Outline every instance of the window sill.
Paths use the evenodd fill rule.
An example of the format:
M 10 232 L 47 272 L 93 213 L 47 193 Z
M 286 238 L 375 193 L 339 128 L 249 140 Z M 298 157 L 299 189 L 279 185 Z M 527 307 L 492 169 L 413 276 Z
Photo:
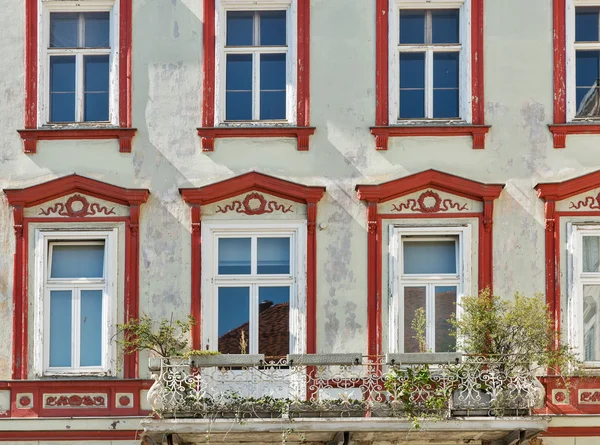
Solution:
M 74 140 L 97 139 L 119 139 L 119 151 L 123 153 L 130 153 L 132 148 L 131 141 L 137 129 L 131 128 L 110 127 L 92 128 L 79 127 L 81 128 L 65 128 L 47 129 L 43 128 L 18 130 L 19 133 L 24 143 L 24 152 L 28 154 L 33 154 L 37 152 L 37 140 Z
M 298 143 L 297 147 L 298 151 L 309 151 L 309 136 L 315 133 L 315 127 L 279 126 L 271 126 L 267 127 L 261 126 L 254 126 L 252 127 L 247 126 L 243 127 L 202 127 L 197 129 L 202 141 L 202 149 L 205 153 L 214 151 L 214 140 L 217 138 L 231 138 L 274 137 L 285 137 L 296 138 Z
M 371 127 L 371 133 L 376 137 L 376 150 L 388 150 L 388 141 L 390 137 L 405 137 L 428 136 L 472 136 L 473 140 L 473 149 L 485 149 L 485 136 L 491 127 L 487 125 L 453 124 L 436 125 L 428 124 L 421 124 L 417 125 L 411 124 L 406 125 L 382 126 Z
M 600 122 L 596 121 L 597 122 L 585 123 L 580 123 L 576 122 L 563 124 L 553 124 L 547 126 L 553 135 L 553 145 L 555 149 L 566 148 L 566 138 L 567 134 L 600 134 Z

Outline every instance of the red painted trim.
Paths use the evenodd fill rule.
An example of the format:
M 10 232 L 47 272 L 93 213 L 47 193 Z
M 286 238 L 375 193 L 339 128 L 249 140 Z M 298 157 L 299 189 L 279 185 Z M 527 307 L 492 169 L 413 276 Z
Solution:
M 600 134 L 600 124 L 580 124 L 570 123 L 568 124 L 562 124 L 548 125 L 549 130 L 552 131 L 554 148 L 566 148 L 566 136 L 569 134 Z
M 204 152 L 214 151 L 214 140 L 217 138 L 245 138 L 250 137 L 283 138 L 285 137 L 296 138 L 298 142 L 297 149 L 300 151 L 305 151 L 309 149 L 309 136 L 315 133 L 315 127 L 293 127 L 289 126 L 273 127 L 260 127 L 211 127 L 197 128 L 198 134 L 202 139 L 202 148 Z
M 203 109 L 202 123 L 203 127 L 212 127 L 214 123 L 215 87 L 215 14 L 215 0 L 204 0 L 203 5 L 203 102 L 202 111 Z M 205 147 L 205 142 L 203 137 L 202 143 L 204 151 L 212 151 Z
M 479 245 L 478 280 L 479 289 L 492 288 L 493 282 L 493 234 L 492 230 L 493 220 L 493 201 L 498 198 L 504 186 L 500 184 L 485 184 L 434 170 L 429 170 L 378 185 L 357 185 L 356 188 L 359 199 L 367 202 L 367 222 L 368 242 L 367 265 L 368 282 L 367 309 L 368 355 L 373 356 L 381 354 L 382 348 L 382 254 L 382 233 L 383 219 L 436 218 L 478 218 Z M 417 214 L 378 214 L 377 204 L 391 200 L 430 187 L 457 195 L 484 202 L 482 213 L 439 213 Z
M 132 139 L 137 130 L 133 128 L 105 128 L 87 129 L 79 128 L 77 129 L 33 129 L 17 130 L 19 133 L 24 143 L 24 152 L 28 154 L 33 154 L 37 152 L 37 140 L 86 140 L 109 139 L 119 139 L 119 152 L 131 152 Z
M 308 186 L 296 183 L 253 171 L 219 182 L 202 187 L 194 188 L 181 188 L 179 190 L 184 200 L 189 203 L 205 205 L 233 197 L 244 193 L 253 190 L 259 191 L 300 203 L 313 202 L 318 202 L 322 197 L 325 191 L 325 187 L 315 186 Z
M 484 111 L 485 107 L 484 96 L 484 47 L 483 42 L 484 4 L 483 0 L 472 0 L 471 7 L 471 28 L 472 80 L 472 125 L 461 126 L 461 131 L 450 126 L 389 126 L 389 8 L 387 0 L 376 0 L 376 127 L 371 127 L 371 133 L 376 137 L 376 150 L 387 150 L 389 137 L 430 136 L 458 136 L 471 135 L 473 139 L 473 149 L 485 149 L 485 137 L 490 127 L 484 125 L 485 121 Z
M 471 6 L 471 50 L 472 56 L 471 60 L 472 66 L 472 121 L 474 125 L 484 125 L 485 121 L 484 78 L 484 8 L 483 0 L 473 0 Z M 473 132 L 473 149 L 483 149 L 485 141 L 485 133 L 477 135 Z
M 554 66 L 554 124 L 564 124 L 566 121 L 566 34 L 565 30 L 566 18 L 566 11 L 565 0 L 553 0 L 553 44 Z M 555 148 L 562 148 L 556 146 L 557 141 L 555 136 Z
M 25 5 L 26 28 L 25 57 L 25 130 L 18 130 L 24 142 L 24 152 L 31 154 L 36 153 L 37 140 L 102 139 L 119 139 L 120 147 L 120 152 L 131 152 L 131 140 L 135 133 L 135 129 L 130 128 L 132 121 L 132 90 L 131 79 L 132 75 L 131 62 L 132 40 L 132 0 L 120 0 L 119 23 L 119 114 L 118 119 L 120 128 L 94 129 L 74 129 L 54 130 L 38 128 L 37 104 L 38 96 L 37 86 L 38 78 L 38 0 L 26 0 Z
M 119 46 L 120 50 L 119 57 L 119 123 L 120 127 L 127 128 L 131 127 L 132 123 L 132 0 L 120 0 L 119 29 L 120 34 L 119 41 Z M 123 145 L 123 141 L 119 138 L 121 142 L 121 152 L 131 152 L 131 137 L 125 147 Z
M 126 222 L 125 245 L 125 287 L 124 291 L 125 321 L 139 317 L 139 244 L 138 236 L 139 206 L 148 200 L 149 191 L 144 189 L 127 189 L 74 174 L 21 189 L 9 189 L 3 190 L 9 203 L 13 208 L 16 243 L 13 300 L 15 311 L 13 326 L 14 344 L 12 354 L 12 379 L 27 379 L 28 341 L 28 292 L 27 288 L 28 262 L 27 232 L 29 223 L 39 221 L 67 223 L 77 221 Z M 130 217 L 103 217 L 26 218 L 22 215 L 24 208 L 31 207 L 76 192 L 80 192 L 101 199 L 130 206 Z M 124 378 L 134 378 L 138 375 L 137 354 L 125 355 L 124 364 Z
M 298 53 L 297 70 L 297 125 L 300 127 L 308 127 L 310 119 L 310 27 L 310 0 L 298 0 L 297 35 L 297 49 Z M 308 136 L 305 144 L 301 147 L 299 142 L 298 150 L 308 150 Z
M 377 0 L 376 3 L 376 95 L 376 125 L 381 127 L 389 125 L 389 81 L 388 77 L 389 61 L 389 39 L 388 0 Z M 378 142 L 377 147 L 381 146 Z
M 195 318 L 196 322 L 191 331 L 192 335 L 192 348 L 198 350 L 203 349 L 201 343 L 201 328 L 202 324 L 201 301 L 201 247 L 202 243 L 201 230 L 201 206 L 198 204 L 190 204 L 191 218 L 191 252 L 192 256 L 191 261 L 192 276 L 191 281 L 191 305 L 190 314 Z
M 455 125 L 438 126 L 430 125 L 401 125 L 382 127 L 371 127 L 371 132 L 376 138 L 376 150 L 388 150 L 388 141 L 390 137 L 448 136 L 472 136 L 473 140 L 473 149 L 481 149 L 485 148 L 485 136 L 491 127 L 483 125 Z
M 216 54 L 215 22 L 216 18 L 215 0 L 204 0 L 203 5 L 203 83 L 202 128 L 198 128 L 198 134 L 201 138 L 202 150 L 206 152 L 214 151 L 214 142 L 216 138 L 257 137 L 295 137 L 298 141 L 297 150 L 302 151 L 309 151 L 309 136 L 314 134 L 314 127 L 310 127 L 310 0 L 296 0 L 298 12 L 297 17 L 297 92 L 296 96 L 297 126 L 232 128 L 224 127 L 215 127 L 215 93 L 216 71 L 215 64 Z
M 378 244 L 379 233 L 378 214 L 377 203 L 370 200 L 367 204 L 367 231 L 368 235 L 367 244 L 368 249 L 367 256 L 368 289 L 367 302 L 368 309 L 367 314 L 368 348 L 368 356 L 375 356 L 380 355 L 381 347 L 381 332 L 378 327 L 381 322 L 381 306 L 380 302 L 381 294 L 378 290 L 379 285 L 378 280 L 379 271 L 377 258 L 379 250 L 379 242 Z
M 37 37 L 38 33 L 38 0 L 26 0 L 25 5 L 26 30 L 25 35 L 26 40 L 25 47 L 25 128 L 37 128 L 37 106 L 38 64 L 38 41 Z
M 549 427 L 546 431 L 541 433 L 539 437 L 592 437 L 596 436 L 600 437 L 600 427 Z
M 435 170 L 431 169 L 425 171 L 381 184 L 377 185 L 357 185 L 356 189 L 359 199 L 367 201 L 384 202 L 415 192 L 428 187 L 433 187 L 439 190 L 443 191 L 470 199 L 482 201 L 486 198 L 491 199 L 496 199 L 500 194 L 504 186 L 503 184 L 486 184 L 453 175 Z
M 593 172 L 561 182 L 551 183 L 538 183 L 535 187 L 539 198 L 546 200 L 551 199 L 558 201 L 589 191 L 600 186 L 600 170 Z M 577 212 L 577 214 L 581 214 L 581 212 Z
M 307 297 L 307 318 L 306 322 L 307 326 L 306 351 L 309 355 L 317 352 L 317 327 L 316 323 L 317 317 L 317 302 L 316 291 L 317 277 L 316 256 L 316 231 L 317 201 L 311 201 L 307 203 Z
M 59 440 L 70 441 L 97 440 L 101 439 L 106 440 L 137 440 L 141 438 L 143 432 L 138 430 L 133 431 L 121 430 L 101 431 L 2 431 L 2 439 L 20 441 L 43 440 Z
M 307 205 L 307 353 L 316 353 L 317 349 L 316 330 L 317 303 L 316 288 L 316 229 L 317 205 L 325 191 L 325 187 L 313 186 L 306 186 L 256 172 L 251 172 L 200 188 L 181 188 L 180 192 L 183 198 L 191 207 L 192 233 L 192 283 L 191 298 L 192 302 L 191 313 L 198 321 L 197 325 L 192 329 L 192 343 L 194 348 L 201 349 L 201 241 L 201 206 L 224 200 L 251 191 L 258 191 Z

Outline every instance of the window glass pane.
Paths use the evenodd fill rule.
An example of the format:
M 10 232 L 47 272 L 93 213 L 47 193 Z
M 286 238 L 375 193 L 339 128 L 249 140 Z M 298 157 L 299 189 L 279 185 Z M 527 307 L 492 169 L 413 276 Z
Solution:
M 75 56 L 52 56 L 50 59 L 50 122 L 73 122 L 75 119 Z
M 288 285 L 284 287 L 259 287 L 259 353 L 263 354 L 270 357 L 281 357 L 287 355 L 289 351 L 290 334 L 289 333 L 289 315 L 290 289 Z
M 236 354 L 245 353 L 249 353 L 249 287 L 219 287 L 218 292 L 218 350 L 222 353 Z
M 400 118 L 421 118 L 425 116 L 424 101 L 425 57 L 425 53 L 401 53 L 399 58 L 400 64 L 400 107 L 399 114 Z
M 400 10 L 399 27 L 400 34 L 399 35 L 399 44 L 420 44 L 425 43 L 425 15 L 426 11 L 422 10 Z
M 227 54 L 226 79 L 226 120 L 252 120 L 252 55 L 246 54 Z
M 50 340 L 49 363 L 50 367 L 71 367 L 72 327 L 71 328 L 72 318 L 72 298 L 71 291 L 65 290 L 60 291 L 50 291 Z
M 78 20 L 79 14 L 75 13 L 50 13 L 50 48 L 64 47 L 73 48 L 78 46 Z
M 263 11 L 259 13 L 260 19 L 260 46 L 275 45 L 286 45 L 286 11 Z
M 404 274 L 443 274 L 456 273 L 456 244 L 454 240 L 426 241 L 411 241 L 405 240 L 403 246 Z
M 435 9 L 431 11 L 432 17 L 432 43 L 437 44 L 460 43 L 459 32 L 459 24 L 460 22 L 458 9 L 446 10 L 437 10 Z
M 258 238 L 257 243 L 257 262 L 258 260 L 257 270 L 258 274 L 290 274 L 290 238 Z
M 599 8 L 582 7 L 584 8 L 576 8 L 576 20 L 575 24 L 576 34 L 575 40 L 580 42 L 587 41 L 599 41 Z
M 56 244 L 52 246 L 52 261 L 50 278 L 102 278 L 104 267 L 104 244 L 91 245 L 87 244 L 74 244 L 64 245 Z
M 98 56 L 84 56 L 84 121 L 109 121 L 109 55 L 100 55 Z
M 286 115 L 286 54 L 262 54 L 260 57 L 260 119 L 285 119 Z
M 583 236 L 583 250 L 582 254 L 583 260 L 583 272 L 600 272 L 600 236 Z
M 421 307 L 424 311 L 426 307 L 426 287 L 404 287 L 404 305 L 403 309 L 404 329 L 403 335 L 404 341 L 404 353 L 420 352 L 419 344 L 418 340 L 414 338 L 417 334 L 412 327 L 413 320 L 415 319 L 415 313 Z
M 577 111 L 577 116 L 583 117 L 596 116 L 600 115 L 600 104 L 598 86 L 599 88 L 599 77 L 600 51 L 576 51 L 576 89 Z
M 227 29 L 226 46 L 253 46 L 253 21 L 254 13 L 251 11 L 227 11 Z
M 435 286 L 435 352 L 451 352 L 456 350 L 456 339 L 449 334 L 453 331 L 449 320 L 454 312 L 455 314 L 457 286 Z
M 110 36 L 110 27 L 109 25 L 110 21 L 109 12 L 96 12 L 92 13 L 84 13 L 84 21 L 85 25 L 84 33 L 85 37 L 84 46 L 88 48 L 108 48 L 110 45 L 109 34 Z
M 583 288 L 583 318 L 584 360 L 589 361 L 600 361 L 600 355 L 600 326 L 600 285 L 585 285 Z
M 434 89 L 433 94 L 434 105 L 433 114 L 434 118 L 459 118 L 459 89 Z
M 102 366 L 102 334 L 103 322 L 102 317 L 103 313 L 102 306 L 102 290 L 81 290 L 80 339 L 80 366 Z
M 227 275 L 240 274 L 251 274 L 251 238 L 219 238 L 218 243 L 218 273 Z
M 433 118 L 454 118 L 459 116 L 459 52 L 449 52 L 447 53 L 436 53 L 433 55 L 434 69 L 433 88 L 434 111 Z

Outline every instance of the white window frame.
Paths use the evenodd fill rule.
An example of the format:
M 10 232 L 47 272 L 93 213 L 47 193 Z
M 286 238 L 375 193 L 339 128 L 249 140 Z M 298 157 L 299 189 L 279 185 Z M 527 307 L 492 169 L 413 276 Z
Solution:
M 600 360 L 594 361 L 584 361 L 585 341 L 585 329 L 580 329 L 584 325 L 583 302 L 583 287 L 586 285 L 600 285 L 600 272 L 596 273 L 584 273 L 582 257 L 583 253 L 583 236 L 600 236 L 600 225 L 567 223 L 567 237 L 568 241 L 567 245 L 568 255 L 567 275 L 568 283 L 568 306 L 569 328 L 568 336 L 570 344 L 586 366 L 593 367 L 600 367 Z M 600 328 L 600 320 L 598 320 L 597 328 Z M 600 318 L 600 311 L 598 315 Z
M 445 123 L 443 122 L 472 123 L 472 88 L 471 79 L 472 75 L 471 66 L 471 0 L 389 0 L 389 45 L 388 62 L 389 71 L 388 75 L 389 79 L 388 116 L 390 124 Z M 419 118 L 401 119 L 399 113 L 399 97 L 400 93 L 399 76 L 399 52 L 423 52 L 423 48 L 426 48 L 425 99 L 425 116 L 433 116 L 433 52 L 459 52 L 459 118 Z M 401 9 L 422 9 L 426 10 L 439 9 L 459 9 L 460 31 L 460 45 L 454 45 L 399 45 L 399 15 Z
M 296 221 L 288 223 L 256 222 L 249 223 L 231 222 L 202 222 L 202 279 L 201 283 L 202 307 L 202 347 L 211 350 L 218 350 L 218 287 L 225 285 L 229 287 L 250 287 L 256 289 L 255 293 L 249 297 L 255 300 L 250 311 L 250 325 L 255 327 L 250 334 L 248 353 L 258 354 L 258 306 L 259 302 L 257 289 L 259 285 L 274 286 L 290 286 L 290 318 L 289 323 L 290 339 L 289 354 L 303 354 L 306 350 L 306 221 Z M 257 280 L 257 275 L 218 275 L 218 239 L 224 237 L 291 237 L 290 250 L 291 262 L 289 275 L 267 275 Z
M 575 43 L 575 7 L 592 7 L 596 6 L 600 7 L 600 0 L 566 0 L 565 25 L 566 37 L 565 35 L 567 90 L 567 102 L 566 106 L 567 122 L 574 121 L 599 121 L 600 117 L 576 117 L 577 110 L 576 93 L 576 50 L 600 50 L 600 43 L 589 42 Z
M 216 0 L 215 11 L 215 83 L 215 126 L 228 124 L 254 126 L 291 125 L 296 125 L 297 121 L 297 0 Z M 226 17 L 228 11 L 272 11 L 275 10 L 286 10 L 286 37 L 287 41 L 286 62 L 286 119 L 280 120 L 226 121 L 226 54 L 237 53 L 252 53 L 255 61 L 257 53 L 284 53 L 283 47 L 235 47 L 225 50 L 226 36 Z M 260 65 L 253 62 L 253 117 L 259 116 L 259 110 L 260 104 L 256 97 L 260 95 L 259 87 L 260 75 Z
M 120 0 L 88 0 L 82 1 L 60 0 L 38 0 L 38 126 L 66 127 L 107 126 L 119 126 L 119 119 L 119 12 Z M 104 49 L 87 49 L 49 48 L 50 28 L 50 13 L 58 13 L 110 12 L 110 50 Z M 76 55 L 76 93 L 75 122 L 50 122 L 50 55 Z M 109 122 L 83 121 L 83 109 L 84 105 L 83 92 L 83 54 L 88 55 L 109 55 Z
M 389 303 L 389 353 L 404 353 L 404 304 L 402 288 L 406 286 L 434 287 L 439 286 L 457 286 L 456 317 L 461 318 L 460 300 L 471 288 L 471 229 L 469 225 L 459 226 L 423 226 L 422 227 L 391 225 L 389 229 L 389 281 L 390 296 Z M 403 253 L 402 244 L 404 236 L 413 240 L 421 238 L 428 238 L 432 240 L 437 237 L 451 237 L 458 237 L 457 262 L 457 274 L 444 274 L 437 276 L 411 274 L 407 276 L 403 274 Z M 426 329 L 427 348 L 435 351 L 435 326 L 430 321 L 435 319 L 435 307 L 428 302 L 426 309 L 427 324 Z M 435 290 L 428 289 L 428 295 Z
M 116 334 L 117 302 L 118 228 L 104 230 L 82 231 L 47 229 L 36 229 L 34 234 L 35 246 L 35 295 L 36 315 L 35 330 L 41 334 L 37 338 L 35 346 L 37 363 L 36 367 L 44 376 L 59 375 L 115 375 L 116 346 L 114 340 Z M 76 334 L 72 346 L 72 367 L 49 367 L 50 290 L 97 288 L 103 287 L 102 360 L 101 366 L 76 366 L 79 355 L 79 346 Z M 50 244 L 57 243 L 88 243 L 101 240 L 105 246 L 104 269 L 104 279 L 49 279 L 51 263 Z M 73 331 L 79 330 L 78 313 L 73 310 L 72 317 Z M 73 299 L 76 308 L 76 296 L 74 292 Z

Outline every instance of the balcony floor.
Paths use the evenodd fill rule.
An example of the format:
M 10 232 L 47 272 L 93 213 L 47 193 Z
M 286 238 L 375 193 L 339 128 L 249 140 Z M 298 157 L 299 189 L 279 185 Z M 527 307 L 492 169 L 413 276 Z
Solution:
M 494 445 L 511 445 L 519 443 L 519 438 L 531 438 L 548 427 L 548 419 L 541 417 L 505 417 L 501 418 L 479 417 L 469 417 L 442 421 L 421 421 L 421 430 L 415 430 L 411 421 L 386 418 L 337 418 L 295 419 L 291 422 L 287 419 L 250 419 L 239 422 L 233 419 L 147 419 L 142 422 L 149 444 L 167 444 L 167 436 L 173 433 L 173 444 L 204 444 L 208 442 L 222 444 L 275 444 L 282 443 L 282 433 L 288 431 L 285 443 L 289 445 L 298 444 L 307 445 L 312 444 L 345 445 L 356 443 L 363 445 L 393 443 L 397 445 L 406 444 L 450 445 L 466 444 L 475 445 L 488 441 Z M 349 439 L 344 443 L 344 435 L 339 432 L 350 432 Z

